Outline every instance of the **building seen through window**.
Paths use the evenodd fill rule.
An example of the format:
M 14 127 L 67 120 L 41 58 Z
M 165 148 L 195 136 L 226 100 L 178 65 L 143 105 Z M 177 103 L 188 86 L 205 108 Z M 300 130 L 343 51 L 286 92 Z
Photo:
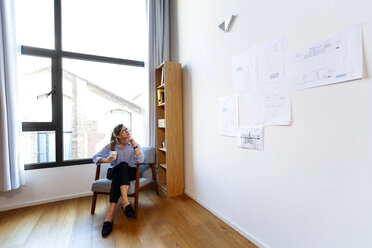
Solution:
M 145 144 L 146 119 L 148 99 L 147 73 L 143 62 L 147 55 L 147 41 L 145 33 L 146 12 L 145 1 L 118 1 L 110 0 L 104 5 L 98 0 L 89 1 L 90 7 L 88 12 L 82 1 L 60 0 L 51 1 L 47 0 L 16 0 L 17 41 L 23 50 L 18 59 L 19 65 L 19 90 L 20 106 L 23 124 L 22 143 L 23 162 L 31 168 L 44 168 L 43 163 L 48 167 L 83 163 L 87 163 L 95 153 L 110 141 L 112 128 L 121 122 L 132 130 L 132 134 L 140 144 Z M 129 28 L 127 23 L 133 23 Z

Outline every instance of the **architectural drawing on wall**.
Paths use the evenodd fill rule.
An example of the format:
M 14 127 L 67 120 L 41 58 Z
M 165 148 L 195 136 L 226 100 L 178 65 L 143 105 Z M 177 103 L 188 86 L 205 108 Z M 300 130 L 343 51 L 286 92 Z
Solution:
M 291 125 L 291 108 L 290 93 L 285 90 L 276 89 L 270 90 L 266 90 L 254 91 L 243 94 L 239 96 L 239 113 L 240 123 L 243 125 L 252 126 L 261 125 L 265 126 L 270 125 Z
M 263 98 L 264 102 L 264 113 L 262 117 L 262 123 L 265 125 L 291 125 L 291 102 L 290 93 L 284 89 L 284 91 L 278 90 L 271 90 L 269 91 L 265 91 Z
M 286 37 L 284 34 L 277 37 L 258 46 L 256 49 L 258 76 L 257 80 L 259 87 L 266 86 L 272 83 L 277 83 L 284 79 L 285 69 L 286 44 Z
M 244 93 L 255 88 L 255 86 L 257 79 L 256 73 L 257 71 L 256 67 L 257 67 L 255 51 L 252 47 L 244 52 L 238 55 L 231 58 L 232 66 L 232 93 Z
M 279 87 L 284 88 L 283 84 L 285 76 L 286 35 L 281 35 L 273 39 L 251 48 L 236 56 L 232 57 L 232 87 L 233 93 L 244 93 L 251 90 L 273 87 Z
M 298 90 L 358 79 L 362 78 L 363 74 L 362 61 L 362 36 L 361 25 L 357 25 L 307 46 L 290 52 L 286 52 L 286 36 L 282 35 L 259 45 L 250 48 L 239 55 L 232 57 L 232 89 L 234 93 L 239 94 L 239 104 L 238 115 L 232 120 L 228 120 L 232 114 L 232 100 L 228 98 L 220 98 L 220 116 L 222 116 L 222 124 L 220 124 L 220 132 L 233 136 L 234 132 L 235 121 L 239 120 L 241 126 L 238 129 L 238 146 L 244 148 L 263 149 L 263 131 L 258 127 L 274 125 L 290 125 L 292 120 L 291 115 L 291 104 L 290 91 Z M 225 113 L 223 106 L 230 106 Z
M 325 39 L 299 49 L 289 52 L 287 57 L 288 61 L 288 80 L 291 82 L 293 90 L 297 90 L 337 83 L 362 78 L 363 74 L 362 63 L 362 38 L 361 25 L 356 25 L 356 26 L 332 35 Z
M 237 135 L 239 122 L 238 121 L 238 96 L 236 95 L 230 95 L 232 96 L 220 97 L 219 100 L 219 131 L 220 135 L 227 136 L 231 136 L 235 137 Z
M 264 147 L 263 142 L 263 132 L 264 128 L 259 126 L 254 127 L 250 126 L 240 126 L 238 135 L 237 140 L 237 146 L 241 148 L 246 148 L 250 149 L 263 150 Z

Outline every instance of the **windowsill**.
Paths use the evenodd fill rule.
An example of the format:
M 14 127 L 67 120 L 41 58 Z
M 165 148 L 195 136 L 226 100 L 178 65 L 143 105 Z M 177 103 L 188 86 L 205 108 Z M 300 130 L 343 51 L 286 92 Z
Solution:
M 93 163 L 93 160 L 91 159 L 82 159 L 78 160 L 72 160 L 64 161 L 61 163 L 54 162 L 48 163 L 41 163 L 25 164 L 24 166 L 25 170 L 42 169 L 48 168 L 52 168 L 66 166 L 71 166 L 84 164 L 88 164 Z

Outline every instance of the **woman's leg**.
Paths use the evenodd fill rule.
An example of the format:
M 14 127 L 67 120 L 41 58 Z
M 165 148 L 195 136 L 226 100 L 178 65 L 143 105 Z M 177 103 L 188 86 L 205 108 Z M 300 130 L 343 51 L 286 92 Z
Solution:
M 109 169 L 107 173 L 107 178 L 113 181 L 112 182 L 110 192 L 110 208 L 107 214 L 107 219 L 113 218 L 114 209 L 118 200 L 121 194 L 123 207 L 127 216 L 130 217 L 135 217 L 135 212 L 131 206 L 127 195 L 130 183 L 130 181 L 135 179 L 136 175 L 136 168 L 131 167 L 125 162 L 123 162 Z M 113 206 L 112 203 L 116 203 Z
M 111 180 L 112 180 L 112 182 L 110 192 L 110 203 L 117 203 L 118 200 L 121 194 L 122 200 L 122 202 L 124 207 L 130 204 L 127 195 L 130 183 L 130 181 L 135 179 L 136 173 L 136 168 L 131 167 L 125 162 L 123 162 L 109 169 L 107 173 L 107 178 Z
M 111 232 L 113 227 L 113 223 L 114 211 L 118 200 L 120 196 L 121 192 L 120 186 L 124 184 L 123 178 L 122 175 L 123 175 L 125 166 L 121 164 L 118 165 L 112 168 L 108 169 L 107 174 L 107 178 L 111 180 L 112 181 L 110 191 L 110 206 L 105 219 L 102 230 L 102 237 L 104 237 L 108 236 Z
M 119 175 L 119 170 L 121 169 L 118 164 L 117 167 L 109 168 L 107 172 L 107 179 L 111 180 L 110 197 L 109 202 L 112 203 L 117 203 L 118 200 L 120 196 L 120 191 L 121 179 Z
M 111 222 L 113 221 L 114 213 L 115 208 L 118 200 L 120 196 L 120 186 L 118 176 L 118 168 L 112 167 L 114 168 L 109 168 L 107 172 L 107 178 L 111 180 L 112 181 L 110 191 L 110 200 L 109 198 L 110 205 L 106 216 L 105 221 L 109 221 Z
M 123 207 L 128 206 L 126 205 L 130 204 L 130 203 L 128 199 L 127 192 L 128 194 L 129 185 L 121 185 L 120 188 L 122 200 Z
M 108 211 L 106 216 L 105 221 L 109 221 L 111 222 L 113 221 L 115 206 L 116 208 L 116 203 L 110 202 L 109 210 Z
M 131 203 L 129 201 L 127 195 L 130 183 L 131 180 L 135 180 L 136 178 L 136 168 L 131 167 L 128 165 L 126 165 L 124 171 L 124 176 L 123 174 L 124 180 L 124 185 L 121 185 L 120 188 L 122 200 L 122 203 L 124 208 Z

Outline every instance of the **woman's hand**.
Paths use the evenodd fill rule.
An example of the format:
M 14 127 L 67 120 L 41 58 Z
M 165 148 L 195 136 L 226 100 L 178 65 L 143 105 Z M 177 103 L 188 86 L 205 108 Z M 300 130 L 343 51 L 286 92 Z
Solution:
M 134 138 L 130 135 L 128 138 L 129 143 L 131 143 L 134 147 L 136 143 L 135 144 Z
M 114 156 L 110 156 L 112 157 L 109 157 L 105 159 L 106 161 L 104 162 L 108 163 L 112 163 L 116 158 Z

